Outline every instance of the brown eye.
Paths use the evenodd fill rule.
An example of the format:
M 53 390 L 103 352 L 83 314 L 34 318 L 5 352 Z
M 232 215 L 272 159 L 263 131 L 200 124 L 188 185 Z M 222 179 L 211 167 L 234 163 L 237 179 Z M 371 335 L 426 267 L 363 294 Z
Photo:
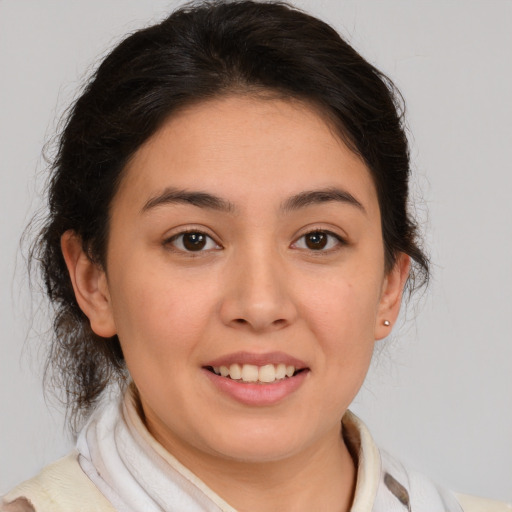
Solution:
M 292 246 L 293 248 L 314 251 L 321 251 L 325 252 L 336 249 L 336 247 L 345 245 L 344 240 L 338 235 L 329 231 L 318 230 L 312 231 L 300 237 Z
M 211 237 L 204 233 L 200 232 L 193 232 L 192 231 L 178 234 L 172 237 L 166 244 L 169 244 L 176 249 L 183 252 L 202 252 L 221 248 Z
M 207 238 L 204 234 L 200 233 L 187 233 L 183 235 L 183 245 L 187 250 L 192 251 L 198 251 L 203 249 L 206 244 Z
M 327 244 L 328 240 L 328 236 L 325 232 L 316 231 L 305 235 L 305 243 L 308 248 L 312 250 L 320 250 L 325 248 Z

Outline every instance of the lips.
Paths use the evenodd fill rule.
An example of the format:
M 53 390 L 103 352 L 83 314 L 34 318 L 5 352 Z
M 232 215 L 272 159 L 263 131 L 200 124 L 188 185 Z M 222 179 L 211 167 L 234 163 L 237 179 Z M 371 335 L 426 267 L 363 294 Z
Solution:
M 305 363 L 284 353 L 276 352 L 264 354 L 258 354 L 239 352 L 214 360 L 202 368 L 211 383 L 221 392 L 248 405 L 271 405 L 278 402 L 291 394 L 301 386 L 310 370 Z

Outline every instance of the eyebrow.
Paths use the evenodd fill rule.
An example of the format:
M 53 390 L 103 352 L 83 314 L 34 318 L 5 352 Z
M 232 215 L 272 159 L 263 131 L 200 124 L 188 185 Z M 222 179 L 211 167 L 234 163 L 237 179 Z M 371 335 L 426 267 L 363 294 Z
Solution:
M 230 202 L 217 196 L 203 192 L 182 190 L 170 187 L 159 194 L 149 199 L 140 210 L 142 214 L 157 207 L 167 205 L 183 203 L 188 204 L 202 208 L 211 209 L 224 212 L 234 212 L 235 206 Z
M 197 191 L 189 191 L 168 187 L 164 191 L 148 200 L 141 209 L 141 214 L 160 206 L 183 203 L 192 205 L 201 208 L 211 209 L 228 213 L 233 213 L 236 209 L 234 204 L 224 199 L 209 193 Z M 309 191 L 305 191 L 290 197 L 281 206 L 281 210 L 285 212 L 294 211 L 306 207 L 327 202 L 339 202 L 351 205 L 366 213 L 366 211 L 362 204 L 350 193 L 338 188 L 332 187 L 330 188 Z
M 302 192 L 287 199 L 283 204 L 281 208 L 284 212 L 297 210 L 309 206 L 329 202 L 339 202 L 354 206 L 359 209 L 364 213 L 367 213 L 361 202 L 356 199 L 353 195 L 346 191 L 335 187 L 330 188 L 322 189 Z

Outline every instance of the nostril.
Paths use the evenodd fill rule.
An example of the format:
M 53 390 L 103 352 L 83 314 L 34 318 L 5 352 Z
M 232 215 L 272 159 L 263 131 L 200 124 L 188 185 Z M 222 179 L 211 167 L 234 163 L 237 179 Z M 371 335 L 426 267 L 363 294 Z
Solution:
M 243 318 L 236 318 L 232 320 L 232 321 L 234 325 L 243 326 L 249 326 L 249 325 L 259 329 L 261 327 L 258 327 L 256 323 L 253 323 Z M 288 322 L 287 321 L 286 319 L 277 319 L 273 321 L 266 327 L 270 327 L 274 329 L 279 329 L 286 326 Z

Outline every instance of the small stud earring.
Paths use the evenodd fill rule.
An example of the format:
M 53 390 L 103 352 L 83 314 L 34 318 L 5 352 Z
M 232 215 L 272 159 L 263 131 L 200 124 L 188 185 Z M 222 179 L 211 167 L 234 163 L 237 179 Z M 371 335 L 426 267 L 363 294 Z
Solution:
M 391 325 L 389 320 L 384 320 L 383 322 L 384 326 L 386 326 L 387 327 Z

